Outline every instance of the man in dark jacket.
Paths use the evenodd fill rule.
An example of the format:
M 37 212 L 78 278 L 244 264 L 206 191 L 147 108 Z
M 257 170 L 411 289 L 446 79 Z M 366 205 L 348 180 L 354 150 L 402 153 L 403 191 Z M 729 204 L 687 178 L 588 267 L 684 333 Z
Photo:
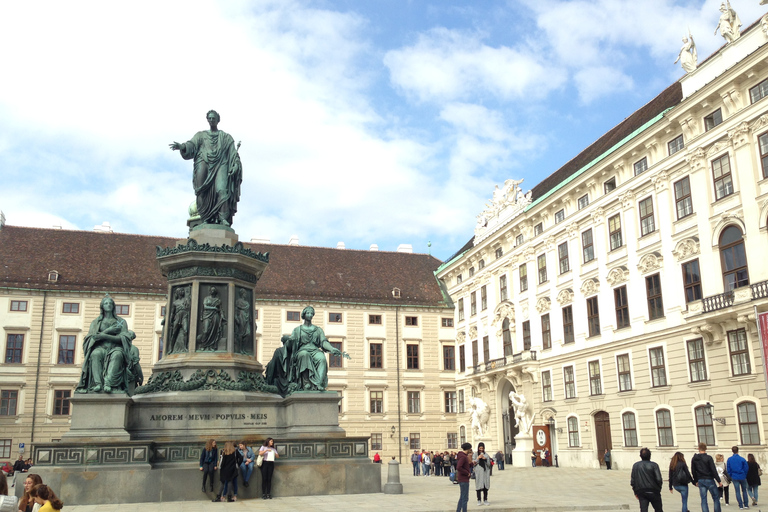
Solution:
M 640 449 L 640 461 L 635 463 L 632 468 L 630 484 L 636 497 L 639 501 L 641 512 L 647 512 L 649 503 L 652 505 L 655 512 L 662 512 L 662 505 L 661 492 L 663 481 L 659 467 L 656 463 L 650 461 L 651 455 L 651 451 L 647 448 Z
M 456 480 L 460 487 L 460 497 L 457 506 L 456 512 L 467 512 L 467 508 L 469 496 L 469 483 L 472 463 L 470 460 L 472 453 L 472 445 L 469 443 L 463 443 L 461 447 L 463 451 L 458 452 L 457 456 L 456 473 Z
M 746 460 L 738 454 L 738 446 L 733 446 L 732 451 L 733 455 L 728 458 L 726 468 L 728 474 L 732 480 L 739 508 L 749 508 L 749 501 L 747 495 L 747 480 L 748 464 Z
M 691 460 L 691 471 L 694 483 L 699 489 L 702 503 L 701 508 L 702 512 L 709 512 L 707 500 L 707 492 L 711 493 L 714 503 L 714 512 L 721 512 L 721 506 L 720 506 L 718 486 L 723 487 L 712 457 L 706 453 L 707 445 L 703 442 L 699 444 L 699 453 L 695 454 Z

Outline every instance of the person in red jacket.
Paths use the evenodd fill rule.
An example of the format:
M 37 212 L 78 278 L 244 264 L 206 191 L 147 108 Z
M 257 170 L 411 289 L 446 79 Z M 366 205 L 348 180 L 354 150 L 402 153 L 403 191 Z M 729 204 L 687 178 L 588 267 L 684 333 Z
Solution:
M 473 451 L 471 443 L 463 443 L 461 447 L 463 451 L 458 452 L 456 466 L 456 479 L 460 488 L 460 497 L 457 506 L 456 512 L 467 512 L 467 508 L 469 496 L 469 485 L 472 463 L 470 459 Z

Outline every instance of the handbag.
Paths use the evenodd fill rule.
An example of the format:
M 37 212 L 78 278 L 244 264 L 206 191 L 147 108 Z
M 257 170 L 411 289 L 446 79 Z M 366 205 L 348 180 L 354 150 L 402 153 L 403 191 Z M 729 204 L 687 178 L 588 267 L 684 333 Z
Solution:
M 471 480 L 475 480 L 476 479 L 476 475 L 473 467 L 471 471 L 470 478 Z
M 256 463 L 257 466 L 260 467 L 262 466 L 264 458 L 262 454 L 260 453 L 257 458 Z
M 762 470 L 758 465 L 758 475 L 761 476 L 762 476 L 763 472 Z

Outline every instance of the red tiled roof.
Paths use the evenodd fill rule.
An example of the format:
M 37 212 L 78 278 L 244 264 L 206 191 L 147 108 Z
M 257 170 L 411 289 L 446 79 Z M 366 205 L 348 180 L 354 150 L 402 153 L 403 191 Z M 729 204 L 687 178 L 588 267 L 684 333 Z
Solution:
M 49 290 L 107 291 L 114 292 L 167 293 L 167 283 L 156 262 L 156 246 L 168 247 L 178 243 L 174 238 L 112 233 L 3 226 L 0 230 L 0 286 Z M 331 249 L 314 247 L 261 244 L 243 244 L 255 251 L 270 252 L 270 263 L 256 286 L 256 300 L 298 300 L 438 306 L 445 306 L 443 295 L 433 273 L 441 263 L 436 258 L 422 254 Z M 48 281 L 48 272 L 56 270 L 60 275 L 55 284 Z M 400 288 L 401 298 L 396 300 L 392 295 L 393 288 Z

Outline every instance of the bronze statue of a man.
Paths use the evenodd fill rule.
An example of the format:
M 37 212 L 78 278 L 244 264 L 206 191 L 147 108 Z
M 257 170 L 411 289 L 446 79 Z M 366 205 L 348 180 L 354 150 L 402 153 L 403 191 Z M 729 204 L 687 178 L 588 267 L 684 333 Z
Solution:
M 242 166 L 238 152 L 239 144 L 236 146 L 231 135 L 218 129 L 220 117 L 216 111 L 212 110 L 206 114 L 210 129 L 198 132 L 188 141 L 184 143 L 174 142 L 168 146 L 173 150 L 179 150 L 185 160 L 194 159 L 193 183 L 196 196 L 197 210 L 203 223 L 231 226 L 233 217 L 237 210 L 242 179 Z

